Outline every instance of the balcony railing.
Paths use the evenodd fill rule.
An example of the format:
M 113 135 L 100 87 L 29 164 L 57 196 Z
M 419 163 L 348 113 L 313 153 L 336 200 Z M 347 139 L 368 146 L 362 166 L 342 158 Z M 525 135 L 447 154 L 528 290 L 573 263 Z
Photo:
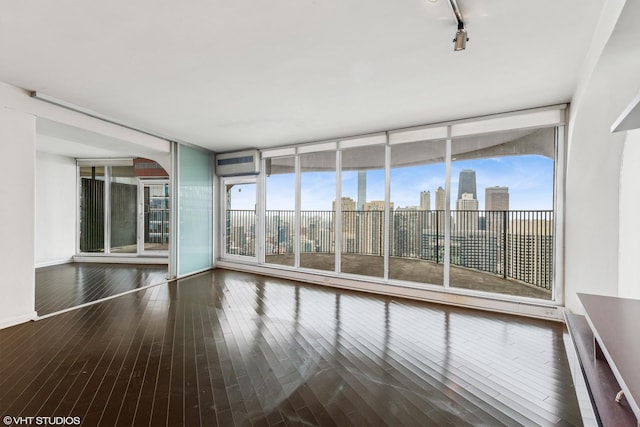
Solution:
M 452 210 L 450 214 L 450 261 L 452 265 L 520 281 L 547 290 L 551 290 L 553 278 L 553 211 L 547 210 L 472 211 Z M 427 261 L 443 265 L 445 249 L 445 210 L 396 210 L 391 212 L 389 223 L 389 256 Z M 384 256 L 385 211 L 341 211 L 341 252 L 347 254 Z M 300 211 L 300 253 L 335 253 L 335 236 L 336 216 L 335 211 Z M 265 217 L 265 255 L 293 254 L 295 245 L 295 212 L 288 210 L 268 210 Z M 228 210 L 226 216 L 227 238 L 227 253 L 255 256 L 255 212 L 247 210 Z

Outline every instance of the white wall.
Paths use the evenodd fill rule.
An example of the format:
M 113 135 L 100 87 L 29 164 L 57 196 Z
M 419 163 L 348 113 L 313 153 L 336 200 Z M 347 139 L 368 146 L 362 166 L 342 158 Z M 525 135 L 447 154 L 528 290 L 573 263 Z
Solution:
M 622 166 L 620 180 L 620 225 L 619 260 L 619 296 L 623 297 L 640 299 L 640 276 L 638 267 L 640 263 L 640 129 L 627 132 L 624 146 Z
M 149 154 L 142 157 L 165 159 L 163 164 L 169 164 L 170 143 L 166 141 L 40 101 L 31 98 L 28 91 L 0 82 L 0 158 L 3 164 L 0 170 L 0 255 L 0 328 L 27 321 L 35 317 L 35 270 L 36 254 L 35 245 L 36 211 L 36 117 L 68 125 L 115 139 L 127 144 L 132 152 Z M 68 237 L 65 230 L 61 230 L 43 246 L 38 245 L 37 259 L 66 257 L 68 253 L 68 238 L 75 238 L 75 227 Z M 47 210 L 46 203 L 39 199 L 39 208 Z M 43 234 L 42 224 L 38 224 L 38 239 Z M 54 178 L 67 182 L 68 175 Z M 64 233 L 64 242 L 56 240 Z M 75 209 L 75 197 L 70 206 Z M 39 213 L 38 221 L 43 219 Z M 63 215 L 58 211 L 55 216 Z
M 34 257 L 35 183 L 35 116 L 7 109 L 0 106 L 0 158 L 2 162 L 0 169 L 0 249 L 0 328 L 29 320 L 35 316 L 34 307 L 35 295 L 34 288 L 35 278 L 33 265 Z
M 565 303 L 568 308 L 576 312 L 583 311 L 575 293 L 582 292 L 609 295 L 619 295 L 619 237 L 628 231 L 621 227 L 620 209 L 622 200 L 627 197 L 620 191 L 620 175 L 625 135 L 619 133 L 611 134 L 610 127 L 632 98 L 637 94 L 640 87 L 640 56 L 637 49 L 640 33 L 640 2 L 632 1 L 613 0 L 605 3 L 605 10 L 592 45 L 592 49 L 571 106 L 567 160 L 565 233 Z
M 69 261 L 75 253 L 76 239 L 76 159 L 38 151 L 36 155 L 36 207 L 35 248 L 35 266 L 37 267 Z

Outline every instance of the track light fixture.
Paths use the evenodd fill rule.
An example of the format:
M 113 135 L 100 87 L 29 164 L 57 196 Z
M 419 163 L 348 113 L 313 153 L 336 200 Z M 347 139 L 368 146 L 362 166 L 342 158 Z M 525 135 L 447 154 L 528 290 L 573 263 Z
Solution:
M 460 10 L 456 0 L 448 0 L 451 6 L 457 23 L 457 31 L 455 36 L 453 40 L 454 44 L 454 51 L 458 51 L 465 50 L 466 46 L 466 42 L 469 40 L 464 24 L 463 18 Z
M 470 39 L 468 39 L 466 30 L 463 28 L 459 28 L 457 32 L 453 41 L 455 43 L 454 46 L 454 51 L 458 51 L 465 50 L 466 46 L 466 42 Z

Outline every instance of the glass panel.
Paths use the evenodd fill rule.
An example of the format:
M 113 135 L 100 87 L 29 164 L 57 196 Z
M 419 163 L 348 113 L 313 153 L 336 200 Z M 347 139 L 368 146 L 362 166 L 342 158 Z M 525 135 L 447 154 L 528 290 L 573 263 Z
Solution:
M 170 198 L 168 182 L 154 184 L 148 183 L 144 183 L 143 198 L 143 251 L 147 252 L 168 251 L 169 237 L 169 202 Z
M 391 180 L 390 185 L 392 215 L 390 219 L 390 240 L 389 279 L 443 285 L 444 269 L 443 261 L 444 249 L 445 188 L 445 166 L 444 159 L 446 147 L 444 141 L 429 141 L 394 145 L 391 149 Z
M 341 272 L 379 277 L 384 277 L 384 261 L 385 181 L 385 146 L 371 146 L 342 151 L 342 162 L 341 235 Z
M 300 231 L 300 267 L 335 271 L 334 224 L 334 211 L 336 180 L 336 155 L 335 151 L 305 154 L 300 156 L 301 188 L 300 200 L 301 206 Z
M 265 262 L 275 264 L 291 266 L 295 265 L 294 250 L 295 204 L 295 158 L 291 157 L 267 159 L 266 194 L 265 249 Z
M 225 182 L 226 194 L 226 241 L 225 250 L 226 254 L 255 257 L 256 215 L 256 183 L 237 183 Z
M 178 198 L 179 214 L 178 233 L 179 237 L 178 246 L 178 275 L 180 276 L 210 268 L 213 260 L 212 245 L 212 222 L 213 218 L 212 207 L 213 192 L 212 177 L 212 163 L 210 154 L 182 145 L 178 145 L 179 157 Z
M 104 218 L 105 210 L 104 201 L 104 193 L 105 167 L 80 167 L 80 252 L 104 252 Z
M 452 144 L 451 189 L 452 220 L 451 225 L 451 259 L 450 286 L 513 295 L 546 299 L 551 299 L 553 246 L 553 207 L 555 128 L 532 130 L 522 130 L 476 136 L 454 140 Z
M 110 215 L 111 225 L 110 227 L 111 253 L 137 253 L 137 203 L 138 191 L 137 180 L 134 176 L 133 166 L 112 166 L 111 171 L 110 194 Z

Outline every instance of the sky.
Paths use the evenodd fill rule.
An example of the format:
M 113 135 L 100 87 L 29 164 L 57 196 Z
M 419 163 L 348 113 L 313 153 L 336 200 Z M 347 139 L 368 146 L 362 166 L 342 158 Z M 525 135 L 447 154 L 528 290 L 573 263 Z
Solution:
M 475 170 L 479 209 L 485 209 L 485 187 L 504 186 L 509 187 L 510 210 L 553 210 L 553 187 L 554 163 L 552 159 L 537 155 L 515 156 L 458 161 L 451 162 L 451 208 L 455 210 L 455 201 L 457 197 L 459 174 L 462 169 Z M 395 207 L 419 206 L 421 191 L 431 191 L 431 209 L 435 209 L 435 194 L 438 187 L 445 187 L 445 165 L 440 164 L 395 168 L 391 169 L 391 200 Z M 332 172 L 305 172 L 301 179 L 301 210 L 331 210 L 336 190 L 336 174 Z M 272 175 L 267 178 L 267 210 L 294 210 L 295 181 L 293 173 L 285 175 Z M 384 170 L 369 170 L 367 174 L 367 201 L 384 200 Z M 255 202 L 255 189 L 248 185 L 243 185 L 232 188 L 232 209 L 253 209 Z M 342 175 L 342 196 L 357 200 L 357 171 L 344 171 Z

